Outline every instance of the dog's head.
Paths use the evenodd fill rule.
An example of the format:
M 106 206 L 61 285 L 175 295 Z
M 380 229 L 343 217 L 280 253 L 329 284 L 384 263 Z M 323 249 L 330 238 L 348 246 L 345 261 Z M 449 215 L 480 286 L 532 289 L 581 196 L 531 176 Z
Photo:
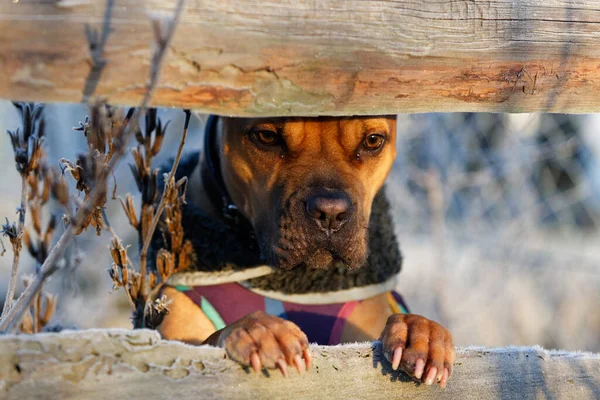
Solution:
M 288 270 L 303 263 L 310 267 L 324 268 L 339 260 L 351 268 L 357 268 L 364 264 L 367 256 L 367 232 L 372 203 L 390 170 L 395 157 L 396 117 L 368 117 L 328 118 L 272 118 L 260 119 L 220 118 L 220 146 L 223 156 L 221 163 L 225 184 L 234 203 L 253 225 L 265 262 Z

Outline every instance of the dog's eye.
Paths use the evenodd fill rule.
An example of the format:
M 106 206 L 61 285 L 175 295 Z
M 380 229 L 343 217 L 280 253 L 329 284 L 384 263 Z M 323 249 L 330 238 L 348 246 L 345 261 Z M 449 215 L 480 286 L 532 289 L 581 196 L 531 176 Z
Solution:
M 275 146 L 280 144 L 280 135 L 276 131 L 264 129 L 251 130 L 251 136 L 254 141 L 263 145 L 268 146 Z
M 371 151 L 376 151 L 380 149 L 383 145 L 385 141 L 385 137 L 383 135 L 379 134 L 370 134 L 365 138 L 363 142 L 363 146 L 366 150 Z

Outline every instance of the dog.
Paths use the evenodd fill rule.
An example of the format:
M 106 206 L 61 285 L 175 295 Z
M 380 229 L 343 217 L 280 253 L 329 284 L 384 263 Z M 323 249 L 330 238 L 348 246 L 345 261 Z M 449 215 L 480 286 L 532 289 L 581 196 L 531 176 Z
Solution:
M 325 271 L 342 266 L 347 271 L 361 270 L 369 254 L 368 231 L 374 200 L 382 188 L 396 155 L 396 116 L 373 117 L 247 118 L 213 118 L 200 163 L 189 179 L 200 184 L 202 188 L 188 192 L 188 198 L 207 215 L 222 221 L 243 220 L 251 231 L 262 261 L 278 270 L 280 275 L 296 273 L 300 267 L 307 271 Z M 173 286 L 165 286 L 161 292 L 171 300 L 170 310 L 158 328 L 163 338 L 224 347 L 230 358 L 257 371 L 263 368 L 280 370 L 287 377 L 289 366 L 302 373 L 311 368 L 310 337 L 296 323 L 276 315 L 293 315 L 294 306 L 283 312 L 268 312 L 273 299 L 265 299 L 266 307 L 253 306 L 256 295 L 236 284 L 202 289 L 196 300 Z M 390 302 L 390 292 L 367 295 L 357 301 L 341 302 L 332 326 L 315 322 L 317 334 L 325 334 L 331 344 L 381 339 L 384 353 L 394 370 L 400 368 L 414 378 L 428 385 L 438 383 L 445 388 L 452 371 L 455 354 L 451 333 L 439 324 L 421 316 L 402 312 Z M 219 316 L 212 305 L 204 307 L 209 302 L 217 301 L 226 312 L 239 312 L 228 322 Z M 307 312 L 294 313 L 316 320 L 327 305 L 317 304 Z

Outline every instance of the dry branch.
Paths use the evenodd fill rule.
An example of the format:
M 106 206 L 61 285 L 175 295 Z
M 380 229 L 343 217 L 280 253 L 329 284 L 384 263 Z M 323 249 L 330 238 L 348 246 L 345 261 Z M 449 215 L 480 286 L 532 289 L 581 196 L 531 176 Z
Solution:
M 20 258 L 20 253 L 22 246 L 22 239 L 24 231 L 24 227 L 26 210 L 27 176 L 22 176 L 21 179 L 22 183 L 21 188 L 21 199 L 18 214 L 19 212 L 19 221 L 17 231 L 17 235 L 15 239 L 15 244 L 13 244 L 13 260 L 9 282 L 3 308 L 0 317 L 6 315 L 12 306 L 12 304 L 16 288 L 16 284 L 18 277 L 19 262 Z

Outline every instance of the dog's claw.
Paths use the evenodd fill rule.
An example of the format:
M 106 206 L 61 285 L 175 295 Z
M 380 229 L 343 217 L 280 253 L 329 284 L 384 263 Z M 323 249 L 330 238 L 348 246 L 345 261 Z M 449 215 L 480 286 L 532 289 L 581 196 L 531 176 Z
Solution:
M 280 370 L 283 376 L 286 378 L 288 377 L 288 372 L 286 363 L 283 359 L 279 359 L 276 363 Z
M 425 364 L 424 360 L 420 359 L 418 359 L 415 364 L 414 375 L 416 379 L 421 379 L 424 371 Z
M 436 378 L 435 382 L 440 383 L 443 376 L 444 370 L 446 370 L 445 368 L 443 369 L 438 370 Z
M 312 357 L 308 348 L 306 348 L 303 352 L 303 356 L 305 361 L 306 371 L 309 371 L 312 365 Z
M 261 367 L 261 363 L 260 358 L 256 352 L 255 352 L 251 354 L 250 360 L 251 364 L 254 371 L 258 373 L 260 371 Z
M 300 356 L 301 355 L 296 355 L 294 358 L 294 362 L 299 374 L 302 375 L 305 371 L 305 365 Z
M 397 347 L 393 352 L 393 356 L 391 361 L 393 370 L 397 370 L 399 367 L 401 361 L 403 350 L 401 347 Z
M 437 374 L 437 368 L 435 367 L 431 367 L 427 375 L 424 383 L 427 385 L 431 385 L 433 384 Z
M 440 388 L 444 389 L 446 386 L 448 380 L 449 374 L 448 369 L 444 367 L 444 371 L 441 378 L 440 383 Z

